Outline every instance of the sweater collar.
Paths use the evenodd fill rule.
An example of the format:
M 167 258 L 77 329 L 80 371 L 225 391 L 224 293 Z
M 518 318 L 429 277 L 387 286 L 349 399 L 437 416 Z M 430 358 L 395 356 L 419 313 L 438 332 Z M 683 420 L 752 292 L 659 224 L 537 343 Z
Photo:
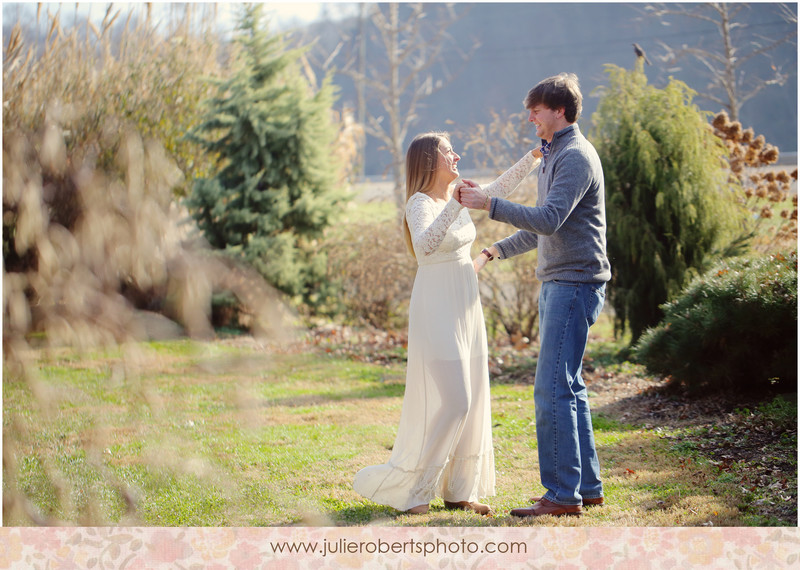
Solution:
M 573 132 L 575 133 L 579 132 L 579 128 L 577 123 L 572 123 L 563 129 L 554 133 L 553 137 L 549 145 L 551 145 L 561 138 L 570 136 Z M 543 139 L 543 145 L 545 142 Z
M 551 153 L 551 146 L 560 138 L 570 136 L 573 132 L 577 133 L 579 130 L 577 123 L 573 123 L 561 130 L 554 133 L 552 140 L 548 143 L 545 139 L 541 139 L 542 145 L 541 149 L 545 163 Z

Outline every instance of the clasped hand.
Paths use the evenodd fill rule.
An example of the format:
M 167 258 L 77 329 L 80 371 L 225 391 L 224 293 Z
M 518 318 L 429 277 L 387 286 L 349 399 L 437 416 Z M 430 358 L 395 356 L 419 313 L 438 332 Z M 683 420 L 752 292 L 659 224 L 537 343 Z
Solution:
M 490 208 L 490 200 L 486 192 L 475 182 L 467 179 L 463 179 L 456 184 L 453 194 L 455 198 L 461 205 L 470 209 L 483 209 L 488 211 Z M 536 158 L 542 158 L 541 148 L 536 148 L 531 151 L 532 155 Z
M 454 195 L 457 201 L 465 207 L 472 209 L 479 209 L 488 208 L 489 202 L 487 194 L 481 188 L 478 184 L 471 180 L 463 179 L 456 184 L 454 191 Z

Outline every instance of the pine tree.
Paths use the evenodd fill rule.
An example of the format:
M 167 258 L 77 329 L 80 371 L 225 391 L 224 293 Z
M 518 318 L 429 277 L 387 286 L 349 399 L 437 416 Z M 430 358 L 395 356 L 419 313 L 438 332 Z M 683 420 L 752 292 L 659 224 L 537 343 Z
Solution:
M 333 221 L 344 197 L 336 187 L 337 173 L 331 150 L 336 135 L 330 112 L 336 95 L 328 78 L 315 93 L 300 71 L 303 49 L 286 49 L 282 38 L 261 28 L 262 6 L 246 7 L 235 42 L 239 48 L 232 76 L 217 83 L 217 94 L 209 101 L 206 119 L 190 135 L 218 158 L 216 176 L 197 180 L 188 202 L 189 208 L 211 245 L 251 264 L 273 285 L 292 296 L 302 295 L 305 301 L 313 302 L 323 284 L 326 262 L 325 254 L 316 250 L 316 240 Z
M 662 318 L 661 305 L 675 297 L 689 280 L 713 263 L 742 234 L 743 214 L 735 205 L 726 167 L 726 150 L 709 126 L 707 115 L 692 104 L 694 92 L 681 82 L 672 80 L 662 89 L 649 86 L 640 64 L 632 72 L 615 66 L 607 66 L 610 83 L 603 93 L 593 120 L 595 128 L 593 139 L 603 164 L 607 201 L 608 249 L 613 275 L 607 296 L 615 311 L 615 330 L 619 334 L 630 328 L 633 345 L 648 327 L 655 326 Z

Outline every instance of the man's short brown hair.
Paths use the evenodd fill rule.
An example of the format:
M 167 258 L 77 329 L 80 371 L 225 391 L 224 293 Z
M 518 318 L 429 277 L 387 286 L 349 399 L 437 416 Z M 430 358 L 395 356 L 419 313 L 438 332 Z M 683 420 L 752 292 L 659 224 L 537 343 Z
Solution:
M 562 73 L 543 80 L 529 91 L 523 103 L 526 109 L 531 109 L 535 106 L 541 104 L 552 110 L 564 108 L 565 112 L 565 119 L 570 123 L 576 122 L 582 110 L 582 96 L 577 75 L 573 73 Z

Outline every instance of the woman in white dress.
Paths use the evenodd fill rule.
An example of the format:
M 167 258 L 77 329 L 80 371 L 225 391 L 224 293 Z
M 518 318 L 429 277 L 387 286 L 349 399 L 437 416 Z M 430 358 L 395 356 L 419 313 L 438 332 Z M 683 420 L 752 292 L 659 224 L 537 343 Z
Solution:
M 495 470 L 491 425 L 487 339 L 476 274 L 491 258 L 486 249 L 473 261 L 470 257 L 470 249 L 477 233 L 468 212 L 458 201 L 449 185 L 459 176 L 457 164 L 460 158 L 453 150 L 447 133 L 426 133 L 416 137 L 408 148 L 406 159 L 407 204 L 404 222 L 407 245 L 419 264 L 410 299 L 406 386 L 398 431 L 388 463 L 364 468 L 356 474 L 353 486 L 358 493 L 371 500 L 413 514 L 427 513 L 431 500 L 440 495 L 447 509 L 471 510 L 481 514 L 490 514 L 490 507 L 477 499 L 495 494 Z M 531 151 L 484 190 L 488 196 L 504 197 L 510 194 L 538 162 L 539 151 Z

